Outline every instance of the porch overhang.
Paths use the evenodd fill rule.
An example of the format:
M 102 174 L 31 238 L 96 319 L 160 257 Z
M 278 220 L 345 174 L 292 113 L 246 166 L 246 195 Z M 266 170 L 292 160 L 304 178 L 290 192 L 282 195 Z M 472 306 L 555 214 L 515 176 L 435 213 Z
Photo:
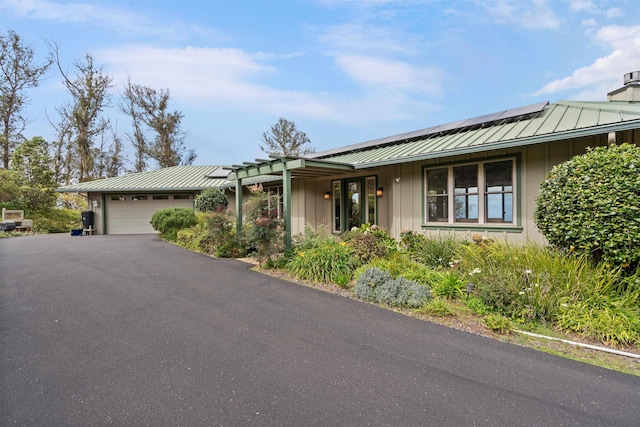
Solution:
M 234 165 L 224 168 L 231 170 L 227 180 L 235 182 L 236 192 L 236 215 L 237 233 L 241 234 L 242 224 L 242 192 L 243 180 L 249 180 L 267 176 L 281 176 L 283 187 L 283 209 L 284 231 L 284 242 L 287 249 L 291 247 L 292 238 L 291 233 L 291 205 L 292 201 L 291 190 L 291 178 L 301 178 L 312 179 L 333 176 L 355 170 L 354 166 L 350 164 L 324 160 L 300 157 L 269 155 L 270 159 L 257 159 L 253 162 L 245 162 L 241 165 Z
M 320 178 L 353 171 L 356 168 L 351 164 L 331 161 L 327 160 L 313 159 L 303 157 L 283 156 L 269 155 L 270 159 L 256 159 L 255 162 L 245 162 L 241 165 L 233 165 L 224 168 L 230 169 L 232 173 L 227 177 L 230 181 L 268 175 L 283 175 L 285 171 L 289 171 L 292 177 L 311 178 Z

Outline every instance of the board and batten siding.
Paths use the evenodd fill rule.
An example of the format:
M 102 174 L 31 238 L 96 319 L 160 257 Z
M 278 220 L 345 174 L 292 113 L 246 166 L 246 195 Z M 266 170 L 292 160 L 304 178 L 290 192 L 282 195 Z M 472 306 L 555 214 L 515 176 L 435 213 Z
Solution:
M 434 160 L 399 164 L 393 167 L 391 182 L 385 190 L 385 198 L 388 193 L 392 200 L 387 228 L 391 236 L 398 238 L 405 229 L 424 233 L 428 235 L 453 234 L 468 240 L 476 233 L 491 238 L 513 242 L 544 242 L 544 238 L 537 228 L 533 218 L 540 186 L 552 167 L 585 152 L 587 147 L 606 146 L 608 142 L 607 135 L 596 136 L 479 153 L 448 157 Z M 515 209 L 521 220 L 521 231 L 514 230 L 507 232 L 503 230 L 492 231 L 491 225 L 470 228 L 445 226 L 436 230 L 431 227 L 423 228 L 425 203 L 424 186 L 424 168 L 438 166 L 510 157 L 516 155 L 520 157 L 520 182 L 516 187 L 521 193 L 513 196 L 520 200 Z M 618 143 L 629 142 L 640 146 L 640 129 L 621 133 L 616 138 Z

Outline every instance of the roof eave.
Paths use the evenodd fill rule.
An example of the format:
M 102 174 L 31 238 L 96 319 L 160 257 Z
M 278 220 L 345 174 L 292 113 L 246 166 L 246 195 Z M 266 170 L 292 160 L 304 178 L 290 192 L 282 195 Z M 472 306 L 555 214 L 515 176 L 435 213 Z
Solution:
M 361 169 L 373 167 L 386 166 L 398 164 L 460 155 L 471 154 L 488 151 L 532 145 L 543 143 L 597 135 L 612 132 L 636 129 L 640 126 L 640 119 L 626 122 L 604 125 L 577 130 L 573 130 L 506 141 L 501 141 L 493 143 L 447 150 L 413 156 L 362 163 L 354 164 L 354 169 Z

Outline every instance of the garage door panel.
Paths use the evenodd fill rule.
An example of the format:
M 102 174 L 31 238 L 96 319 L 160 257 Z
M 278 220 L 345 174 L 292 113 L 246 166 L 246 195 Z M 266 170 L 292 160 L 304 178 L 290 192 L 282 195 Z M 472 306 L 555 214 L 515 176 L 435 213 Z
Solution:
M 191 198 L 187 199 L 174 199 L 170 195 L 168 200 L 153 200 L 153 195 L 147 195 L 147 200 L 132 200 L 130 196 L 124 196 L 126 200 L 112 200 L 111 197 L 107 197 L 106 204 L 106 221 L 108 234 L 156 234 L 157 232 L 150 224 L 151 218 L 154 213 L 159 210 L 179 207 L 193 209 L 193 201 Z

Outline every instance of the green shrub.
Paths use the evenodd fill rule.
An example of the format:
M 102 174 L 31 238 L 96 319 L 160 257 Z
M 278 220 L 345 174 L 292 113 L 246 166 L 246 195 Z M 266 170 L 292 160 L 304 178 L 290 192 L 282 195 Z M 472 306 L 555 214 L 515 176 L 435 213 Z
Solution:
M 197 210 L 201 212 L 222 212 L 226 210 L 228 205 L 228 200 L 223 191 L 217 188 L 210 188 L 204 190 L 195 198 L 194 203 Z
M 485 305 L 481 299 L 471 295 L 464 300 L 464 304 L 476 314 L 482 316 L 486 315 L 490 313 L 490 308 Z
M 432 316 L 441 317 L 453 316 L 455 314 L 451 309 L 446 301 L 440 298 L 434 298 L 424 305 L 422 307 L 419 311 L 421 313 Z
M 464 242 L 455 236 L 447 235 L 440 235 L 434 238 L 410 231 L 402 233 L 401 238 L 401 242 L 403 246 L 403 251 L 413 259 L 432 268 L 448 268 L 452 263 L 453 258 L 456 251 Z
M 314 246 L 309 247 L 305 250 L 295 250 L 285 268 L 298 277 L 304 279 L 309 279 L 317 282 L 328 283 L 344 282 L 348 278 L 347 282 L 351 279 L 353 272 L 358 266 L 358 259 L 353 254 L 351 248 L 344 244 L 338 242 L 334 239 L 326 239 Z
M 81 212 L 70 209 L 51 209 L 38 212 L 25 213 L 26 216 L 33 220 L 33 231 L 37 233 L 68 233 L 72 229 L 77 228 L 81 228 Z
M 183 229 L 177 231 L 176 243 L 181 246 L 187 249 L 194 251 L 202 252 L 203 250 L 201 243 L 206 236 L 203 224 L 198 224 L 192 227 Z
M 640 344 L 640 307 L 636 304 L 629 305 L 624 299 L 603 299 L 598 302 L 593 300 L 577 302 L 563 305 L 558 316 L 557 326 L 563 330 L 569 330 L 577 333 L 581 336 L 593 339 L 598 339 L 607 344 L 614 345 L 625 345 Z
M 455 299 L 459 298 L 464 295 L 464 290 L 466 289 L 466 285 L 459 277 L 456 273 L 452 272 L 447 272 L 441 275 L 441 279 L 437 282 L 433 288 L 434 295 L 440 296 L 447 299 Z
M 486 325 L 491 329 L 496 332 L 503 334 L 508 334 L 513 328 L 513 324 L 511 320 L 506 317 L 502 316 L 498 314 L 488 314 L 484 319 Z
M 193 210 L 186 208 L 171 208 L 157 211 L 153 214 L 150 222 L 153 228 L 159 232 L 161 237 L 169 241 L 176 241 L 178 230 L 184 229 L 196 225 L 196 217 Z
M 390 254 L 387 258 L 377 258 L 370 261 L 363 269 L 371 267 L 372 268 L 377 268 L 388 271 L 392 277 L 397 277 L 402 273 L 409 270 L 413 266 L 418 265 L 403 254 L 398 252 Z M 360 275 L 361 271 L 358 271 L 356 275 Z
M 630 144 L 623 144 L 618 146 L 589 148 L 586 154 L 577 156 L 570 160 L 554 167 L 541 186 L 534 215 L 535 222 L 550 243 L 566 251 L 586 255 L 597 262 L 601 260 L 616 266 L 633 269 L 640 264 L 640 148 Z
M 430 268 L 425 265 L 411 261 L 406 265 L 408 266 L 398 275 L 412 281 L 414 281 L 422 285 L 425 285 L 432 289 L 438 285 L 443 280 L 443 274 Z
M 504 316 L 523 323 L 533 321 L 546 323 L 596 339 L 623 342 L 639 338 L 634 325 L 638 323 L 640 294 L 640 272 L 623 274 L 621 268 L 612 268 L 604 263 L 594 265 L 585 257 L 578 257 L 571 254 L 559 254 L 550 249 L 538 245 L 514 246 L 503 243 L 494 243 L 490 245 L 466 245 L 455 255 L 459 258 L 458 271 L 467 275 L 468 280 L 476 285 L 474 294 L 492 313 Z M 617 337 L 610 331 L 619 329 L 621 325 L 628 325 Z M 606 315 L 605 313 L 621 313 L 619 317 Z M 625 334 L 631 336 L 635 333 L 635 338 L 624 338 Z M 621 324 L 615 319 L 626 319 Z

